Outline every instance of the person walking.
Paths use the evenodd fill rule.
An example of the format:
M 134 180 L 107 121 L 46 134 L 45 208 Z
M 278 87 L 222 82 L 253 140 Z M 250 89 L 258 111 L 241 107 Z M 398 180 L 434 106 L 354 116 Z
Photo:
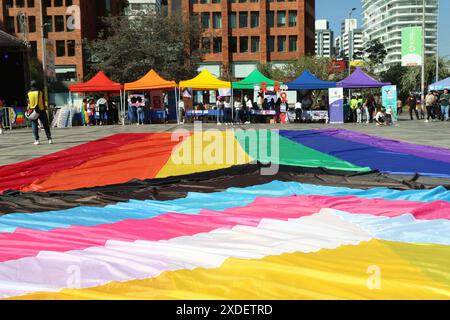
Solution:
M 417 108 L 417 100 L 412 94 L 408 97 L 407 101 L 408 107 L 409 105 L 410 116 L 411 120 L 414 120 L 413 116 L 413 112 L 415 112 L 415 114 L 418 121 L 419 119 L 419 114 Z
M 53 144 L 49 123 L 47 112 L 47 108 L 44 101 L 44 93 L 37 88 L 37 81 L 32 80 L 30 84 L 30 89 L 27 95 L 28 103 L 28 108 L 27 113 L 36 112 L 39 116 L 35 120 L 31 120 L 32 128 L 35 141 L 33 145 L 40 145 L 39 130 L 39 121 L 40 121 L 45 131 L 49 144 Z
M 229 98 L 227 96 L 224 101 L 224 119 L 225 125 L 232 125 L 232 108 L 231 103 Z
M 4 131 L 3 124 L 3 116 L 4 112 L 5 102 L 4 100 L 0 99 L 0 135 L 3 135 L 3 129 Z
M 441 120 L 444 121 L 448 121 L 449 117 L 449 113 L 450 97 L 449 90 L 447 89 L 445 89 L 443 94 L 441 95 L 439 100 L 441 108 Z
M 427 112 L 427 118 L 425 121 L 425 123 L 429 123 L 430 121 L 430 117 L 433 121 L 435 118 L 435 114 L 434 116 L 433 108 L 436 102 L 436 98 L 433 92 L 429 91 L 425 99 L 425 103 Z
M 358 101 L 355 96 L 352 96 L 350 101 L 351 117 L 351 121 L 353 122 L 357 122 L 357 115 L 358 105 Z

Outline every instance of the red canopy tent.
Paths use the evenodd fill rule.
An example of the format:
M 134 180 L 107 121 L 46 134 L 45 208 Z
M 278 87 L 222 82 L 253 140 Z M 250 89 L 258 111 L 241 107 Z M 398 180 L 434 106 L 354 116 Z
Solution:
M 125 123 L 124 114 L 124 110 L 122 98 L 122 93 L 124 89 L 123 85 L 115 82 L 110 79 L 100 70 L 93 78 L 88 81 L 84 83 L 76 84 L 69 86 L 70 92 L 81 93 L 106 92 L 111 93 L 115 93 L 120 95 L 120 108 L 122 113 L 123 121 L 122 119 L 123 124 Z
M 111 92 L 120 93 L 123 89 L 123 85 L 115 82 L 110 79 L 100 70 L 93 78 L 88 81 L 84 83 L 76 84 L 70 86 L 69 89 L 72 92 L 80 93 L 87 92 Z

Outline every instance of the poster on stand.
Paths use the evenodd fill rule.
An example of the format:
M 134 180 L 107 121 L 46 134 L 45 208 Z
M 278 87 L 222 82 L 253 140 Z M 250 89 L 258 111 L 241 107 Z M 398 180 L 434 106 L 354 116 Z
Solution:
M 330 88 L 329 91 L 329 120 L 330 124 L 343 124 L 344 122 L 344 107 L 343 109 L 344 95 L 343 88 Z
M 392 118 L 393 121 L 397 121 L 398 119 L 397 104 L 397 88 L 394 84 L 394 86 L 386 86 L 382 87 L 382 104 L 386 111 L 387 112 L 391 108 Z

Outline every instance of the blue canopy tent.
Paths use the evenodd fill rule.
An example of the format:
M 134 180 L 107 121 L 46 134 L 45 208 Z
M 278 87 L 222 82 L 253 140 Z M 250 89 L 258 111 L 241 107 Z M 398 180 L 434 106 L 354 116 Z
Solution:
M 308 70 L 305 70 L 298 78 L 293 81 L 286 84 L 289 90 L 314 90 L 334 88 L 336 87 L 336 82 L 323 81 L 319 79 Z
M 429 88 L 429 90 L 434 91 L 441 91 L 445 89 L 450 89 L 450 77 L 446 79 L 445 79 L 430 85 Z

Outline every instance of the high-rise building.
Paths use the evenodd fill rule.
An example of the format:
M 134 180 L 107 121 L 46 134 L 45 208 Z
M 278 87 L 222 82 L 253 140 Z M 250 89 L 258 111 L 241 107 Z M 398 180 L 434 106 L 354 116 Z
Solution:
M 101 21 L 99 17 L 119 14 L 126 2 L 125 0 L 104 0 L 100 1 L 84 0 L 0 0 L 0 28 L 8 33 L 26 41 L 30 48 L 30 56 L 42 61 L 42 28 L 49 43 L 53 43 L 55 55 L 55 66 L 56 78 L 51 81 L 56 91 L 67 92 L 67 82 L 82 81 L 87 71 L 88 56 L 84 49 L 83 39 L 91 40 L 96 38 L 101 27 Z M 67 100 L 67 94 L 50 95 L 50 102 L 59 105 L 64 104 Z
M 316 20 L 315 25 L 315 52 L 316 56 L 327 57 L 331 58 L 334 54 L 334 45 L 333 41 L 334 37 L 334 32 L 330 29 L 328 20 Z
M 351 61 L 355 60 L 359 60 L 361 58 L 361 54 L 364 48 L 363 39 L 363 30 L 358 28 L 358 21 L 355 19 L 345 19 L 341 25 L 341 35 L 335 39 L 336 53 L 337 57 Z
M 384 70 L 397 63 L 401 63 L 402 36 L 401 32 L 402 28 L 413 26 L 422 26 L 423 16 L 423 6 L 425 2 L 425 35 L 426 55 L 435 55 L 437 50 L 437 32 L 438 10 L 438 0 L 362 0 L 363 4 L 364 38 L 367 40 L 373 40 L 377 39 L 384 44 L 388 54 L 385 60 L 384 65 L 379 68 L 379 71 Z
M 125 15 L 131 16 L 135 15 L 139 13 L 160 13 L 161 9 L 161 0 L 128 0 L 128 5 L 125 11 Z
M 197 16 L 204 31 L 201 46 L 206 53 L 200 68 L 206 68 L 216 75 L 240 79 L 246 77 L 255 67 L 258 62 L 271 62 L 276 66 L 284 64 L 287 60 L 294 60 L 303 55 L 313 55 L 315 50 L 315 34 L 314 30 L 315 14 L 315 0 L 309 0 L 172 0 L 168 0 L 168 14 L 181 13 L 188 15 L 193 14 Z

